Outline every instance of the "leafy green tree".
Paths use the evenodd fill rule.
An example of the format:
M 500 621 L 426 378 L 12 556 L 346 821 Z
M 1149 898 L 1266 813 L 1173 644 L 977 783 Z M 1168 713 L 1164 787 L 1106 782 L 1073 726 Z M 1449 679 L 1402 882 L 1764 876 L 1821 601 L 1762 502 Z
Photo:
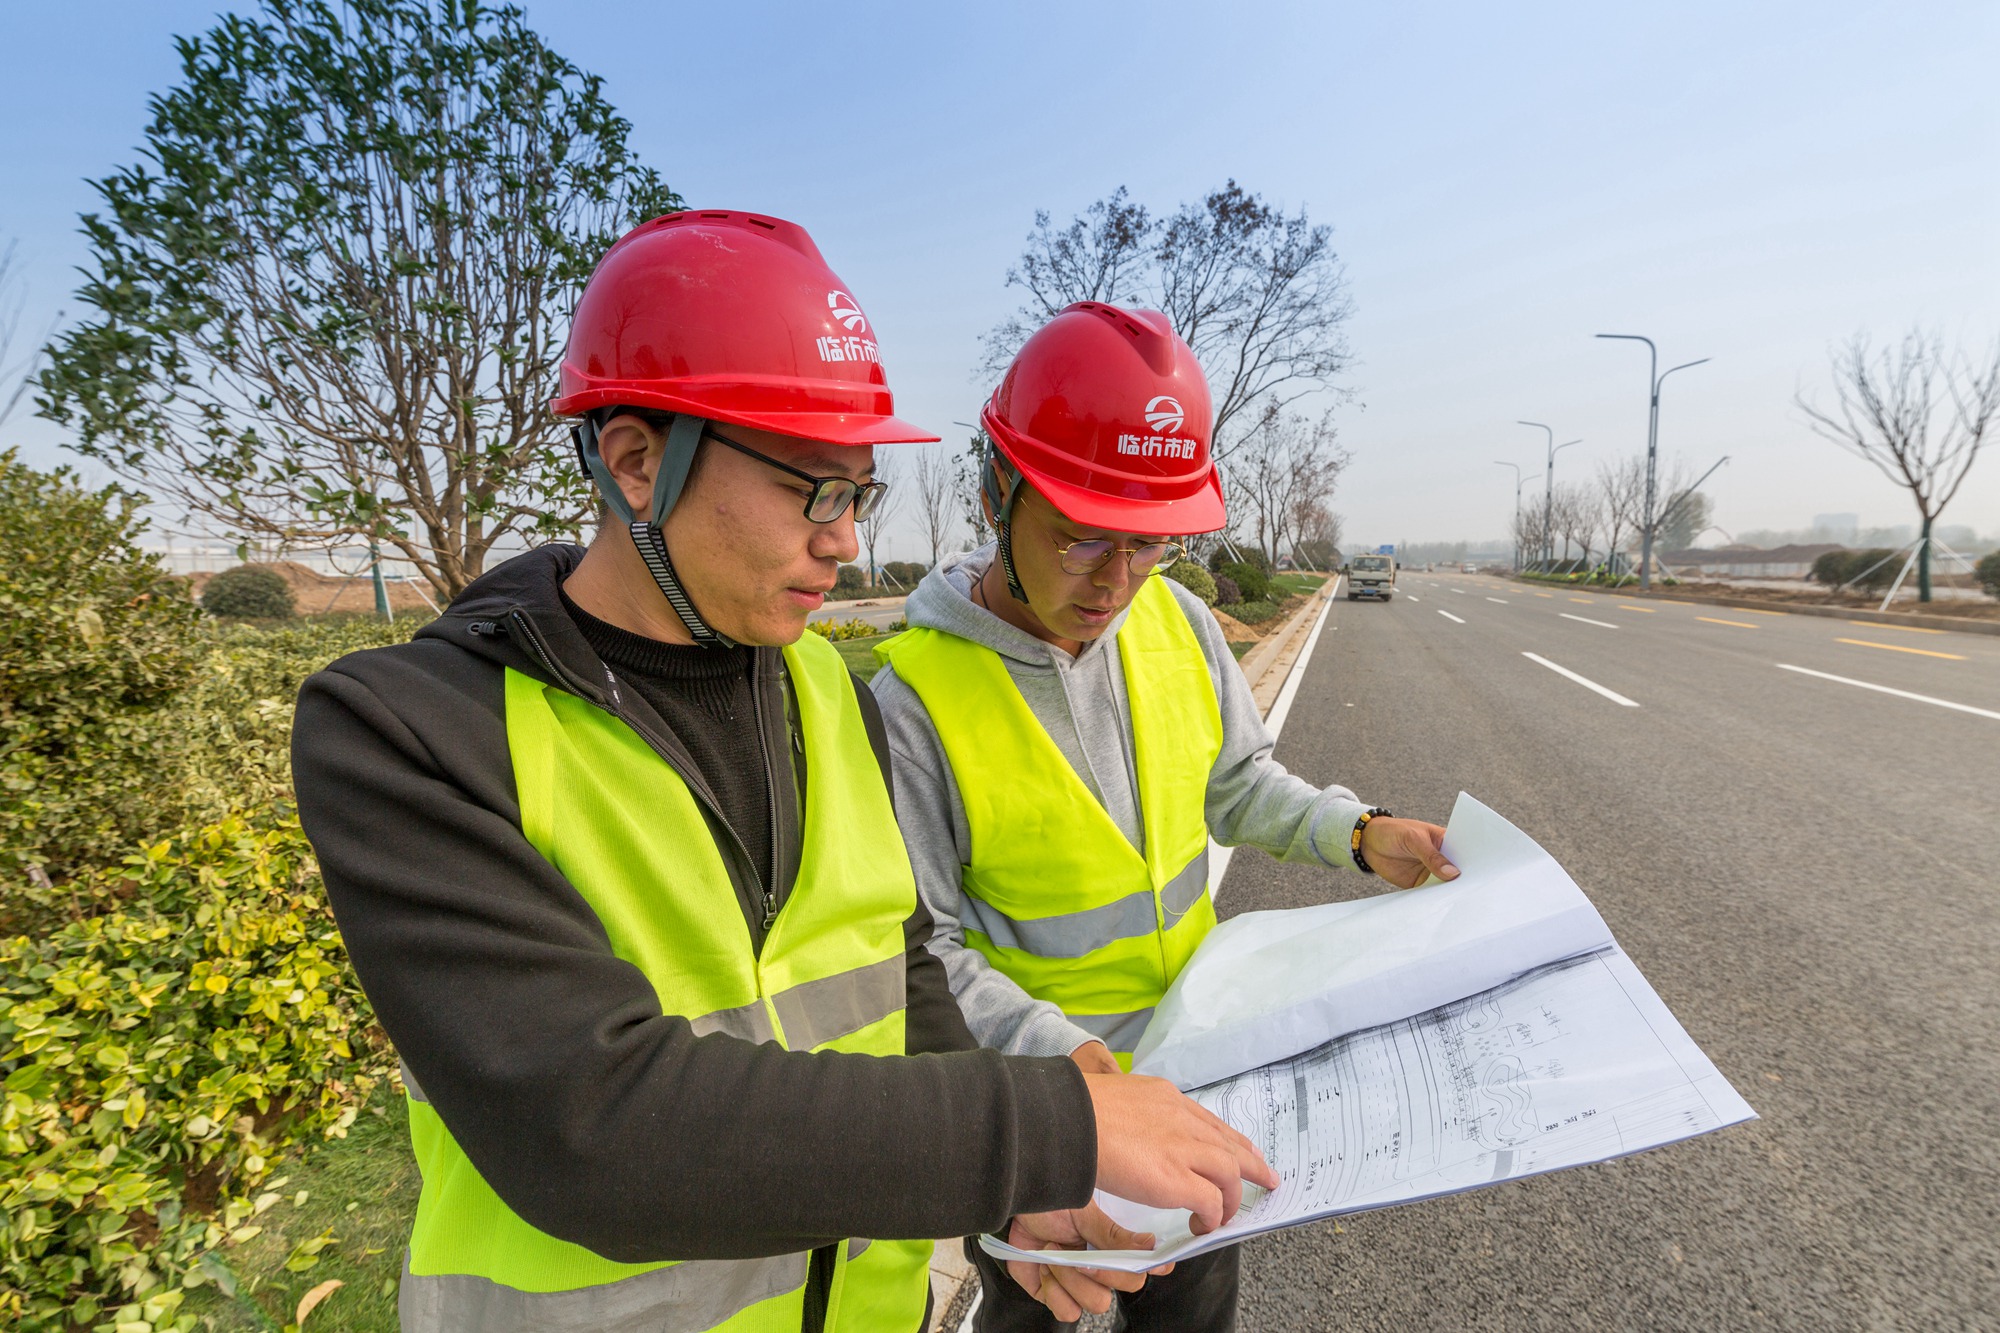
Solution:
M 1974 569 L 1974 578 L 1989 596 L 2000 598 L 2000 549 L 1987 554 L 1979 560 Z
M 255 565 L 243 565 L 215 574 L 202 589 L 202 608 L 215 615 L 251 619 L 286 619 L 296 614 L 292 589 L 280 575 L 271 569 Z
M 84 866 L 122 855 L 139 830 L 148 830 L 158 796 L 142 763 L 163 708 L 194 681 L 204 653 L 194 628 L 200 614 L 179 582 L 137 545 L 142 498 L 114 487 L 92 492 L 67 471 L 37 472 L 8 452 L 0 457 L 0 652 L 0 884 L 0 920 L 15 888 L 44 889 Z
M 1682 491 L 1670 497 L 1661 510 L 1663 516 L 1656 539 L 1657 549 L 1667 551 L 1687 550 L 1699 535 L 1711 525 L 1713 514 L 1713 501 L 1706 493 Z
M 463 589 L 501 541 L 540 541 L 581 531 L 591 502 L 562 429 L 546 408 L 576 292 L 611 241 L 634 223 L 681 202 L 627 147 L 628 125 L 604 98 L 600 81 L 545 46 L 518 8 L 461 0 L 265 0 L 255 17 L 227 16 L 203 36 L 180 39 L 181 85 L 154 98 L 140 163 L 93 182 L 104 208 L 82 218 L 93 256 L 77 298 L 94 313 L 58 340 L 39 382 L 42 414 L 76 429 L 78 449 L 224 531 L 299 548 L 373 541 L 413 562 L 442 597 Z

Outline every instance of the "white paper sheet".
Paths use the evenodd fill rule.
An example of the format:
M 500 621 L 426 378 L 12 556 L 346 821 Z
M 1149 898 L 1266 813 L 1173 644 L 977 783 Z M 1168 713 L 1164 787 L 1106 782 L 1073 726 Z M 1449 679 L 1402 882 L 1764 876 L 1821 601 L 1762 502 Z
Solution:
M 1135 1051 L 1133 1071 L 1161 1076 L 1188 1090 L 1316 1047 L 1337 1036 L 1403 1018 L 1495 986 L 1540 964 L 1611 944 L 1611 931 L 1565 871 L 1525 833 L 1467 794 L 1460 793 L 1443 847 L 1461 876 L 1448 883 L 1365 899 L 1287 911 L 1246 913 L 1213 929 L 1162 1000 Z
M 1222 1229 L 1204 1238 L 1190 1235 L 1186 1213 L 1157 1211 L 1100 1193 L 1099 1200 L 1120 1223 L 1158 1236 L 1154 1251 L 1019 1251 L 986 1237 L 981 1244 L 997 1257 L 1138 1271 L 1269 1231 L 1330 1216 L 1403 1203 L 1638 1152 L 1753 1118 L 1755 1114 L 1692 1041 L 1608 934 L 1587 949 L 1544 958 L 1501 983 L 1323 1042 L 1306 1051 L 1197 1088 L 1191 1095 L 1256 1142 L 1282 1179 L 1279 1188 L 1251 1201 Z M 1426 889 L 1373 900 L 1392 926 L 1399 902 L 1426 938 L 1448 941 L 1449 968 L 1467 968 L 1478 953 L 1463 933 L 1474 919 L 1490 920 L 1518 952 L 1522 921 L 1547 921 L 1558 945 L 1579 929 L 1577 914 L 1563 909 L 1547 870 L 1552 867 L 1569 895 L 1583 896 L 1541 849 L 1483 806 L 1463 795 L 1453 818 L 1454 861 L 1496 894 L 1524 900 L 1520 916 L 1503 904 L 1439 907 Z M 1378 1005 L 1382 994 L 1429 995 L 1448 983 L 1405 961 L 1382 969 L 1351 968 L 1334 983 Z M 1312 1008 L 1288 977 L 1281 1015 Z M 1263 955 L 1235 954 L 1239 976 L 1262 975 Z M 1510 863 L 1516 877 L 1492 877 Z

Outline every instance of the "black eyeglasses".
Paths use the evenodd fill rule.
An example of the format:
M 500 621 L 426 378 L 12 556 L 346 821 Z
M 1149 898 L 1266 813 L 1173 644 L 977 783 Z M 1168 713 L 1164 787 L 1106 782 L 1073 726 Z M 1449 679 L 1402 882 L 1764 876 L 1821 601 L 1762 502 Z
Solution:
M 1185 548 L 1178 543 L 1168 542 L 1147 543 L 1134 548 L 1125 548 L 1110 540 L 1092 539 L 1056 546 L 1062 557 L 1061 566 L 1065 572 L 1074 575 L 1092 574 L 1101 569 L 1117 554 L 1127 555 L 1130 572 L 1137 578 L 1165 571 L 1185 555 Z
M 882 481 L 860 483 L 845 477 L 820 477 L 791 466 L 732 440 L 711 429 L 704 429 L 704 436 L 743 454 L 813 484 L 803 512 L 807 519 L 817 524 L 826 524 L 837 520 L 852 503 L 855 521 L 865 521 L 885 496 L 890 484 Z

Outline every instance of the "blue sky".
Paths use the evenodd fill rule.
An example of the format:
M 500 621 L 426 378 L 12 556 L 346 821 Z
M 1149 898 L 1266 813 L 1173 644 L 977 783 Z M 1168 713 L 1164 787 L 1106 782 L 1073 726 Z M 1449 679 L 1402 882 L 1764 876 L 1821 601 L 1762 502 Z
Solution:
M 1992 3 L 1588 5 L 1105 4 L 701 6 L 537 0 L 529 17 L 560 50 L 605 78 L 643 153 L 695 205 L 753 208 L 803 222 L 874 317 L 902 414 L 951 434 L 978 409 L 978 336 L 1015 304 L 1002 281 L 1039 206 L 1063 218 L 1119 185 L 1162 210 L 1229 179 L 1334 226 L 1353 290 L 1354 402 L 1340 417 L 1355 460 L 1337 500 L 1351 538 L 1372 541 L 1474 538 L 1503 532 L 1513 499 L 1502 457 L 1539 471 L 1542 434 L 1512 423 L 1537 418 L 1586 443 L 1561 455 L 1560 479 L 1644 447 L 1645 349 L 1593 341 L 1596 331 L 1651 333 L 1665 360 L 1714 359 L 1668 382 L 1661 444 L 1698 467 L 1730 454 L 1712 487 L 1725 530 L 1804 527 L 1816 513 L 1856 511 L 1867 525 L 1909 521 L 1903 493 L 1809 434 L 1790 404 L 1795 388 L 1824 383 L 1827 346 L 1860 329 L 1888 337 L 1917 322 L 1975 350 L 2000 335 L 2000 10 Z M 66 304 L 83 251 L 74 220 L 93 200 L 84 179 L 134 159 L 147 95 L 175 79 L 171 35 L 204 29 L 218 4 L 108 0 L 0 14 L 0 119 L 17 129 L 0 149 L 0 235 L 19 238 L 35 326 Z M 2000 535 L 2000 447 L 1984 459 L 1946 519 Z M 39 463 L 62 456 L 57 432 L 17 416 L 5 433 Z

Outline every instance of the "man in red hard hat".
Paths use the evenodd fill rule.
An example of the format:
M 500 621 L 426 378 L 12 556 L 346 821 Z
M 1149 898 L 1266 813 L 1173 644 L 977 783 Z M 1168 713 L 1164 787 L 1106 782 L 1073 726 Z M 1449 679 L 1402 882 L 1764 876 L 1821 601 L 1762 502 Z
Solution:
M 896 418 L 867 316 L 800 227 L 753 213 L 683 212 L 645 223 L 605 255 L 578 307 L 555 410 L 578 420 L 578 451 L 610 513 L 589 549 L 545 545 L 485 574 L 411 643 L 345 657 L 305 684 L 293 753 L 300 806 L 357 972 L 401 1058 L 422 1188 L 400 1293 L 402 1327 L 420 1333 L 920 1328 L 928 1306 L 928 1237 L 1013 1225 L 1046 1243 L 1129 1243 L 1088 1201 L 1094 1185 L 1196 1211 L 1212 1226 L 1236 1208 L 1242 1178 L 1271 1179 L 1254 1147 L 1163 1082 L 1085 1076 L 1072 1061 L 978 1050 L 951 996 L 894 818 L 886 749 L 873 700 L 804 622 L 857 550 L 854 521 L 880 499 L 871 446 L 936 438 Z M 1077 1273 L 1050 1299 L 1108 1305 L 1113 1277 Z
M 906 604 L 910 630 L 877 651 L 887 663 L 872 683 L 888 727 L 899 816 L 921 891 L 938 926 L 932 940 L 976 1038 L 1013 1055 L 1061 1056 L 1108 1078 L 1127 1066 L 1155 1005 L 1215 921 L 1207 870 L 1208 840 L 1258 846 L 1283 859 L 1372 872 L 1401 887 L 1457 874 L 1440 853 L 1443 829 L 1366 806 L 1344 787 L 1316 790 L 1272 760 L 1273 741 L 1213 617 L 1191 591 L 1158 575 L 1184 556 L 1182 537 L 1223 527 L 1224 501 L 1210 450 L 1210 396 L 1199 363 L 1161 314 L 1086 301 L 1067 308 L 1025 342 L 981 415 L 993 448 L 980 480 L 996 541 L 932 570 Z M 1231 1247 L 1193 1259 L 1121 1299 L 1128 1328 L 1214 1331 L 1235 1326 L 1238 1251 Z M 1013 1263 L 1011 1278 L 977 1246 L 967 1246 L 985 1289 L 976 1324 L 981 1331 L 1049 1329 L 1065 1309 L 1049 1296 L 1054 1270 Z

